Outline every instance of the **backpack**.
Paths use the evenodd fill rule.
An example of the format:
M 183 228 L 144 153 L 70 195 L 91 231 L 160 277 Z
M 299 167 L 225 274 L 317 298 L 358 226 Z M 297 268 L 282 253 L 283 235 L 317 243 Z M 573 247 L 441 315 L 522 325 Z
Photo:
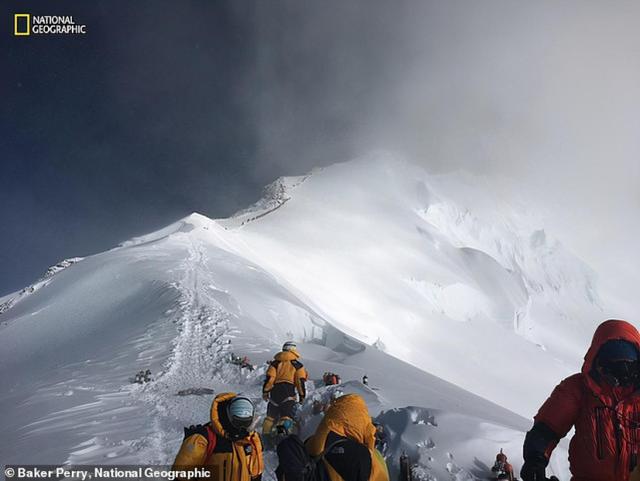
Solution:
M 347 439 L 341 439 L 331 444 L 318 456 L 311 456 L 306 449 L 305 445 L 301 439 L 295 435 L 290 435 L 278 444 L 277 449 L 279 464 L 276 470 L 276 476 L 278 481 L 328 481 L 329 477 L 323 462 L 326 454 L 331 451 L 334 447 L 347 441 Z
M 205 460 L 208 460 L 215 448 L 217 442 L 217 438 L 216 434 L 211 427 L 209 423 L 203 425 L 193 425 L 184 428 L 184 438 L 185 440 L 189 437 L 195 434 L 199 434 L 207 439 L 207 448 L 206 453 Z

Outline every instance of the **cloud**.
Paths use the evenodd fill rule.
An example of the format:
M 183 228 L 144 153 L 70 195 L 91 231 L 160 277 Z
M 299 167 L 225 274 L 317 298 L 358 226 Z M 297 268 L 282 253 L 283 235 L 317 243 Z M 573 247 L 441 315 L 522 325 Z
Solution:
M 640 262 L 634 243 L 640 233 L 640 136 L 640 57 L 637 44 L 637 27 L 640 5 L 632 2 L 609 4 L 592 1 L 551 2 L 488 1 L 405 2 L 338 1 L 269 3 L 258 10 L 259 28 L 256 40 L 256 81 L 262 93 L 255 105 L 263 169 L 297 172 L 378 149 L 397 150 L 433 172 L 465 169 L 481 174 L 510 176 L 514 184 L 531 193 L 557 234 L 607 279 L 625 290 Z

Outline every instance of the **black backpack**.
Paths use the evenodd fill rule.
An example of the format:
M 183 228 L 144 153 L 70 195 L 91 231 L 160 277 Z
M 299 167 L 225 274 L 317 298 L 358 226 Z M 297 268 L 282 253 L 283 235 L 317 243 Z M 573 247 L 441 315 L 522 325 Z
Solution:
M 329 477 L 323 462 L 326 454 L 331 451 L 334 447 L 347 441 L 347 439 L 341 439 L 331 444 L 318 456 L 311 456 L 306 449 L 305 445 L 301 439 L 295 435 L 290 435 L 279 443 L 277 447 L 277 452 L 279 464 L 276 470 L 276 476 L 278 481 L 327 481 Z

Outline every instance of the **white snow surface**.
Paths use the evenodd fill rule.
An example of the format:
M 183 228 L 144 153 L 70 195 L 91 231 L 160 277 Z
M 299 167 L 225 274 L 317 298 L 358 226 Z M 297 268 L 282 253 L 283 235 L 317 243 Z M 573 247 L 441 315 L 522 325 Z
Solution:
M 281 179 L 267 188 L 264 199 L 230 219 L 212 220 L 196 213 L 152 234 L 135 238 L 109 251 L 82 259 L 46 278 L 46 282 L 0 314 L 0 428 L 3 439 L 0 456 L 4 463 L 170 464 L 182 439 L 182 426 L 206 421 L 212 395 L 178 396 L 179 391 L 203 388 L 240 391 L 255 399 L 263 416 L 266 407 L 259 398 L 265 363 L 286 339 L 295 339 L 313 381 L 308 403 L 302 408 L 305 433 L 310 432 L 319 419 L 309 415 L 311 398 L 329 394 L 319 381 L 326 369 L 340 373 L 345 383 L 339 389 L 364 395 L 372 415 L 385 422 L 391 433 L 391 465 L 403 449 L 417 462 L 416 473 L 423 480 L 484 479 L 498 449 L 503 448 L 519 470 L 522 441 L 538 406 L 562 378 L 578 369 L 596 324 L 616 311 L 600 296 L 596 274 L 555 239 L 525 202 L 506 201 L 488 180 L 464 174 L 432 176 L 412 164 L 382 154 L 324 168 L 303 177 Z M 252 373 L 226 363 L 231 352 L 248 356 L 260 367 Z M 553 471 L 568 480 L 565 445 L 552 459 Z M 153 381 L 143 386 L 129 382 L 137 370 L 151 368 Z M 274 454 L 267 453 L 268 468 L 274 468 Z M 366 372 L 371 388 L 359 383 Z

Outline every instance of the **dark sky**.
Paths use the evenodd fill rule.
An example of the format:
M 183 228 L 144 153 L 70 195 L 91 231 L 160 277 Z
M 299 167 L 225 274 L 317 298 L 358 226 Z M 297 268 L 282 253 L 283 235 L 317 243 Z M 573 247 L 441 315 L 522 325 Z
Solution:
M 176 2 L 12 2 L 13 8 L 2 12 L 1 57 L 10 68 L 2 68 L 2 97 L 0 207 L 3 228 L 0 243 L 0 294 L 21 287 L 38 277 L 46 267 L 61 258 L 104 250 L 131 236 L 163 225 L 195 210 L 211 215 L 227 215 L 258 194 L 260 180 L 244 174 L 256 157 L 254 132 L 244 107 L 255 93 L 245 81 L 252 69 L 251 15 L 240 23 L 222 2 L 201 2 L 197 15 L 194 9 L 175 9 Z M 25 11 L 46 15 L 73 15 L 76 21 L 87 24 L 88 34 L 82 37 L 14 37 L 11 33 L 13 14 Z
M 265 37 L 277 42 L 287 9 L 264 16 L 255 2 L 109 1 L 24 1 L 2 2 L 0 56 L 2 60 L 0 146 L 2 169 L 0 177 L 0 216 L 3 224 L 0 239 L 0 294 L 20 288 L 37 278 L 49 264 L 65 257 L 90 254 L 110 248 L 122 240 L 155 229 L 194 211 L 214 217 L 226 216 L 258 199 L 262 186 L 283 174 L 294 174 L 322 161 L 310 154 L 298 169 L 275 164 L 261 137 L 257 123 L 271 120 L 260 109 L 272 109 L 272 116 L 304 116 L 304 102 L 284 104 L 269 98 L 265 77 L 273 87 L 272 74 L 282 75 L 284 88 L 298 89 L 296 94 L 313 102 L 313 92 L 327 87 L 321 59 L 307 59 L 315 65 L 308 78 L 286 85 L 289 70 L 299 70 L 294 57 L 262 61 Z M 73 15 L 76 22 L 87 24 L 87 36 L 13 37 L 13 14 L 26 12 L 39 15 Z M 347 125 L 328 120 L 327 126 L 314 129 L 308 142 L 293 130 L 281 134 L 297 137 L 296 146 L 344 136 Z
M 392 35 L 403 25 L 388 26 L 387 5 L 381 1 L 374 9 L 371 2 L 223 1 L 29 1 L 2 2 L 0 57 L 9 68 L 2 69 L 0 213 L 3 227 L 0 239 L 0 295 L 22 287 L 37 278 L 46 267 L 63 258 L 100 252 L 136 234 L 145 233 L 195 211 L 214 217 L 227 216 L 258 199 L 262 187 L 282 175 L 305 174 L 310 168 L 348 159 L 355 151 L 352 140 L 355 130 L 366 124 L 389 80 L 389 72 L 403 61 L 404 44 Z M 73 15 L 76 23 L 87 24 L 87 36 L 13 37 L 13 13 L 44 15 Z M 393 8 L 394 16 L 404 15 L 402 8 Z

